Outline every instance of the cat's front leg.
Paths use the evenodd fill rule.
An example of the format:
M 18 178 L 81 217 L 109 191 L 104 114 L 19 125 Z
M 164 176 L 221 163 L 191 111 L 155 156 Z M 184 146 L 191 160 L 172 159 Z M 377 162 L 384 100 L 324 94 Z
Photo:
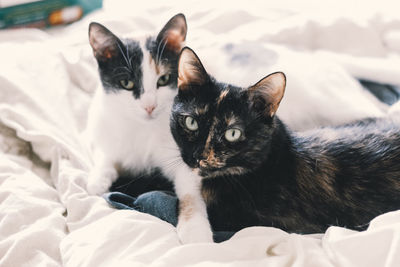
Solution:
M 184 164 L 182 164 L 177 172 L 175 176 L 175 188 L 179 201 L 179 212 L 177 228 L 177 232 L 181 242 L 185 244 L 190 243 L 213 242 L 213 235 L 210 224 L 208 219 L 206 205 L 201 195 L 201 177 Z
M 118 173 L 116 169 L 113 161 L 105 156 L 103 152 L 97 149 L 96 148 L 94 155 L 94 164 L 92 168 L 89 173 L 87 185 L 87 191 L 92 195 L 101 195 L 108 191 L 112 184 L 118 177 Z

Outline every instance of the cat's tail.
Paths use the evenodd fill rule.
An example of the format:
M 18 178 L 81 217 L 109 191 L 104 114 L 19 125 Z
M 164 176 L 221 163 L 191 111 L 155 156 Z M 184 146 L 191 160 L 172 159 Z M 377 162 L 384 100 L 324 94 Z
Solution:
M 366 57 L 359 57 L 356 61 L 354 56 L 342 54 L 334 53 L 326 51 L 322 51 L 317 54 L 324 58 L 328 58 L 333 61 L 339 64 L 354 77 L 361 79 L 373 81 L 384 84 L 399 85 L 400 83 L 400 68 L 397 66 L 400 66 L 400 59 L 394 57 L 390 58 Z

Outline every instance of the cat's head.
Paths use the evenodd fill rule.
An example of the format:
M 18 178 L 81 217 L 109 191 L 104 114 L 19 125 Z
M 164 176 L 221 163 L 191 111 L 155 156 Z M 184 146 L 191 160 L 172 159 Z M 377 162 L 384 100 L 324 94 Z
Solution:
M 142 39 L 120 38 L 113 34 L 110 30 L 98 23 L 92 22 L 89 27 L 89 40 L 95 57 L 98 63 L 101 80 L 106 94 L 120 102 L 120 105 L 129 105 L 129 110 L 137 116 L 146 120 L 154 118 L 162 113 L 169 112 L 173 98 L 176 94 L 177 78 L 177 70 L 178 58 L 185 41 L 187 30 L 187 26 L 185 18 L 183 14 L 178 14 L 171 18 L 156 37 L 147 37 Z
M 199 174 L 205 178 L 209 178 L 222 175 L 231 175 L 242 174 L 257 167 L 266 158 L 277 121 L 275 114 L 285 91 L 286 79 L 282 72 L 277 72 L 267 76 L 248 88 L 243 88 L 218 82 L 208 75 L 198 57 L 191 49 L 186 47 L 182 51 L 179 62 L 178 94 L 175 98 L 172 111 L 170 124 L 172 133 L 181 153 L 182 158 L 187 165 L 195 170 L 199 170 Z

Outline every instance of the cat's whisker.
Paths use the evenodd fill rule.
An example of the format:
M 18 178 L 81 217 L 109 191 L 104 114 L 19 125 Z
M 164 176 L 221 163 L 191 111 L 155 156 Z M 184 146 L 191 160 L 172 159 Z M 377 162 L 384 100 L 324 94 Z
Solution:
M 165 48 L 168 42 L 168 40 L 167 38 L 165 42 L 164 40 L 164 44 L 160 53 L 158 61 L 159 63 L 161 59 Z
M 173 159 L 166 160 L 163 162 L 161 162 L 163 166 L 168 166 L 166 167 L 179 163 L 181 163 L 181 159 L 179 158 L 171 158 Z
M 133 175 L 129 182 L 116 186 L 115 189 L 119 189 L 126 188 L 132 184 L 139 181 L 143 179 L 149 179 L 154 180 L 158 178 L 163 177 L 163 174 L 160 172 L 157 172 L 153 173 L 144 174 L 137 176 Z
M 354 226 L 354 228 L 362 230 L 366 229 L 370 224 L 369 222 L 364 224 Z
M 181 165 L 181 162 L 177 161 L 173 162 L 172 162 L 168 164 L 164 165 L 164 168 L 168 171 L 177 167 Z
M 119 43 L 117 43 L 117 45 L 126 63 L 129 69 L 130 66 L 131 68 L 131 65 L 128 59 L 122 49 Z
M 133 176 L 133 178 L 128 182 L 124 184 L 120 185 L 116 187 L 114 187 L 118 189 L 126 187 L 133 183 L 138 181 L 144 178 L 146 178 L 150 175 L 144 174 L 137 176 Z
M 129 48 L 128 50 L 129 43 L 126 47 L 126 53 L 128 60 L 128 64 L 130 65 L 128 65 L 131 70 L 133 70 L 132 64 L 132 60 L 133 54 L 130 58 L 129 53 Z
M 119 70 L 119 69 L 123 69 L 123 70 L 127 71 L 130 69 L 128 67 L 124 66 L 118 66 L 120 67 L 116 67 L 112 70 L 112 74 L 113 73 Z
M 127 72 L 131 71 L 126 66 L 122 66 L 120 67 L 116 67 L 111 73 L 111 77 L 112 79 L 116 79 L 118 76 L 122 77 L 126 76 L 126 72 Z
M 167 37 L 168 36 L 164 36 L 160 41 L 157 47 L 156 58 L 156 64 L 159 64 L 159 54 L 161 45 Z
M 163 149 L 174 150 L 175 151 L 179 151 L 179 149 L 180 148 L 176 147 L 162 146 Z
M 183 164 L 184 164 L 181 159 L 176 159 L 173 161 L 169 162 L 165 164 L 164 165 L 164 170 L 167 172 L 171 171 L 169 170 L 173 170 L 175 169 Z
M 160 161 L 162 163 L 168 162 L 171 161 L 180 160 L 182 159 L 178 156 L 174 157 L 170 157 L 166 158 L 165 159 Z

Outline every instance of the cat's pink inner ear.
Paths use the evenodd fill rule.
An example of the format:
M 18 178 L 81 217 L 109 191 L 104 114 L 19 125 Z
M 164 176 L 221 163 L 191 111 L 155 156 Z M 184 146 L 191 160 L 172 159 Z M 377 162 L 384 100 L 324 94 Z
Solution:
M 181 55 L 179 60 L 178 73 L 178 87 L 180 90 L 184 90 L 190 86 L 188 85 L 200 85 L 204 83 L 207 79 L 207 74 L 199 59 L 195 53 L 191 49 L 186 47 L 182 50 Z
M 93 51 L 95 58 L 99 58 L 109 59 L 116 55 L 116 37 L 109 31 L 104 27 L 96 23 L 91 23 L 89 30 L 89 41 Z
M 182 14 L 177 14 L 169 20 L 159 34 L 157 38 L 159 42 L 165 42 L 166 48 L 177 53 L 179 53 L 184 46 L 187 32 L 187 26 L 185 16 Z
M 174 51 L 177 53 L 179 53 L 183 47 L 184 45 L 185 40 L 185 36 L 181 34 L 182 33 L 175 29 L 173 30 L 169 30 L 166 34 L 166 47 L 170 50 Z
M 269 116 L 274 116 L 284 95 L 286 84 L 286 77 L 284 73 L 280 72 L 276 72 L 269 75 L 262 79 L 254 85 L 249 88 L 250 95 L 253 102 L 262 101 L 265 105 L 265 114 Z

